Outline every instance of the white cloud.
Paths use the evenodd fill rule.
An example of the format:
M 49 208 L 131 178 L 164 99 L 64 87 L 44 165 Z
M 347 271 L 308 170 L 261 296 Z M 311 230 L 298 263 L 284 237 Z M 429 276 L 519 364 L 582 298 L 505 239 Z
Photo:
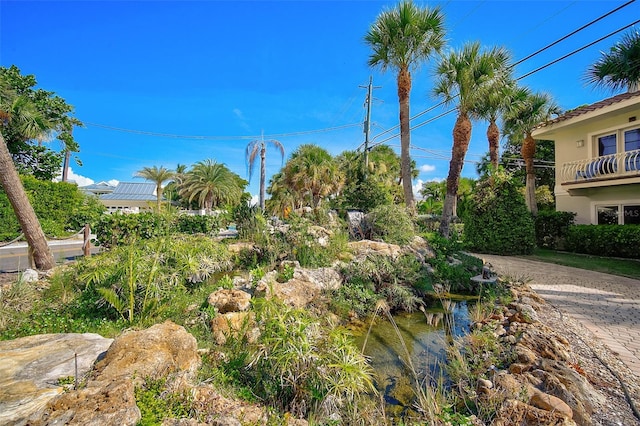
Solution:
M 436 166 L 428 164 L 423 164 L 425 165 L 420 166 L 420 171 L 423 172 L 432 172 L 436 170 Z
M 413 188 L 413 193 L 416 200 L 422 200 L 423 197 L 422 196 L 419 191 L 420 191 L 424 182 L 423 180 L 419 179 L 417 179 L 414 184 L 412 188 Z
M 257 205 L 259 202 L 259 196 L 257 195 L 252 195 L 250 202 L 249 200 L 249 205 L 252 206 Z
M 108 180 L 107 183 L 113 186 L 117 186 L 119 182 L 119 181 L 115 179 L 110 179 L 112 180 Z
M 234 108 L 233 111 L 234 115 L 240 119 L 243 120 L 245 119 L 241 110 L 237 108 Z
M 74 182 L 80 187 L 95 184 L 94 180 L 74 173 L 72 168 L 69 167 L 67 176 L 67 180 Z M 62 168 L 59 173 L 54 180 L 57 181 L 61 181 L 62 175 Z

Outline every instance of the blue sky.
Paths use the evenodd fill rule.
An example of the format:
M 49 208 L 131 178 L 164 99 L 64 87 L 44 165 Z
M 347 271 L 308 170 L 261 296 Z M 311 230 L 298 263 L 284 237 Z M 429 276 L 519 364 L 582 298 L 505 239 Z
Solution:
M 39 87 L 56 92 L 75 107 L 75 116 L 87 125 L 73 133 L 82 148 L 77 155 L 84 165 L 72 164 L 73 176 L 81 184 L 110 180 L 143 181 L 132 176 L 142 167 L 188 165 L 210 158 L 223 163 L 246 179 L 245 146 L 264 132 L 266 138 L 276 138 L 285 146 L 285 159 L 302 143 L 316 143 L 335 155 L 362 145 L 365 86 L 372 75 L 375 87 L 372 114 L 374 142 L 397 134 L 397 130 L 376 136 L 399 123 L 395 73 L 368 68 L 369 49 L 362 37 L 381 11 L 397 4 L 392 1 L 209 1 L 180 2 L 164 1 L 0 1 L 0 66 L 18 65 L 23 74 L 35 74 Z M 465 42 L 478 41 L 485 46 L 504 45 L 517 61 L 621 5 L 627 1 L 448 1 L 416 2 L 443 9 L 449 48 L 460 48 Z M 522 85 L 551 94 L 564 110 L 610 97 L 612 93 L 585 85 L 584 71 L 620 37 L 620 33 L 520 81 Z M 421 170 L 417 183 L 447 177 L 454 113 L 419 127 L 412 132 L 413 156 Z M 518 77 L 635 21 L 640 14 L 640 1 L 635 2 L 515 68 Z M 440 102 L 432 96 L 433 61 L 412 72 L 411 116 Z M 474 163 L 487 151 L 486 123 L 476 122 L 463 175 L 476 178 Z M 283 164 L 276 149 L 267 149 L 267 179 Z M 446 111 L 439 108 L 412 121 L 415 126 Z M 248 191 L 258 194 L 257 167 Z M 399 150 L 399 137 L 385 142 Z M 60 149 L 59 141 L 52 141 L 52 149 Z

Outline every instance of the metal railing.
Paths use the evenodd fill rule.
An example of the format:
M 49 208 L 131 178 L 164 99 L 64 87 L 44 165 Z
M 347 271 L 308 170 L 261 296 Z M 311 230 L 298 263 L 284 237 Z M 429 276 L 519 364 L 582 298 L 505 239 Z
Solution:
M 610 179 L 623 177 L 640 176 L 640 150 L 633 150 L 589 159 L 587 159 L 563 163 L 560 172 L 560 183 L 576 183 L 597 180 Z

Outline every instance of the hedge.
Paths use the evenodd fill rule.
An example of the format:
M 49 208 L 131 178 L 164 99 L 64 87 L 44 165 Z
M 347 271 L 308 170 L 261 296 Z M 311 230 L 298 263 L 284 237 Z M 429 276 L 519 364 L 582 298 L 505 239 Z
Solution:
M 589 254 L 610 257 L 616 257 L 640 259 L 640 225 L 574 225 L 569 228 L 566 238 L 566 250 L 578 253 Z

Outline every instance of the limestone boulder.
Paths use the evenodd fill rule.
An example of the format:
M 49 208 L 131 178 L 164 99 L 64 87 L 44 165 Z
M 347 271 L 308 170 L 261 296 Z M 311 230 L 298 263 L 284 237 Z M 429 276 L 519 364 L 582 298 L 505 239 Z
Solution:
M 367 255 L 376 254 L 389 256 L 395 259 L 401 254 L 401 248 L 399 245 L 376 241 L 366 240 L 361 240 L 359 241 L 349 242 L 348 245 L 350 249 L 355 255 L 357 257 L 366 257 Z
M 211 321 L 211 328 L 214 340 L 219 345 L 225 344 L 228 338 L 236 338 L 243 337 L 240 333 L 245 333 L 249 342 L 255 342 L 259 336 L 259 331 L 255 325 L 254 317 L 252 313 L 248 312 L 228 312 L 228 313 L 216 315 Z
M 178 372 L 188 375 L 194 374 L 199 367 L 201 362 L 197 349 L 197 340 L 182 327 L 170 321 L 166 321 L 161 324 L 157 324 L 145 330 L 127 332 L 117 338 L 107 352 L 104 358 L 96 364 L 94 375 L 96 381 L 105 381 L 136 377 L 136 380 L 151 379 L 158 379 L 172 373 Z
M 102 357 L 113 341 L 93 333 L 77 334 L 67 334 L 50 334 L 30 336 L 9 341 L 0 341 L 0 424 L 24 425 L 30 416 L 42 411 L 50 400 L 63 392 L 63 388 L 59 383 L 59 379 L 75 377 L 75 367 L 77 359 L 79 380 L 90 371 L 97 359 Z
M 516 425 L 539 426 L 577 426 L 576 422 L 570 418 L 558 412 L 554 412 L 541 409 L 517 400 L 507 400 L 500 408 L 497 412 L 491 426 L 509 426 Z
M 342 276 L 333 268 L 319 268 L 315 269 L 295 268 L 293 278 L 284 283 L 280 283 L 276 281 L 277 274 L 275 271 L 267 274 L 261 279 L 256 288 L 256 295 L 261 295 L 267 297 L 276 297 L 281 300 L 286 304 L 295 308 L 301 308 L 305 307 L 318 298 L 323 291 L 338 289 L 342 284 Z
M 535 407 L 548 411 L 562 414 L 571 419 L 573 416 L 573 410 L 564 401 L 559 398 L 541 391 L 531 385 L 528 389 L 529 400 L 529 404 Z
M 229 289 L 220 289 L 208 296 L 208 304 L 216 308 L 218 312 L 222 314 L 230 312 L 239 312 L 249 310 L 251 303 L 251 295 L 245 291 Z
M 566 361 L 570 359 L 569 348 L 569 344 L 566 339 L 548 327 L 541 324 L 535 327 L 529 327 L 524 330 L 516 346 L 521 345 L 536 353 L 539 357 L 556 360 Z

